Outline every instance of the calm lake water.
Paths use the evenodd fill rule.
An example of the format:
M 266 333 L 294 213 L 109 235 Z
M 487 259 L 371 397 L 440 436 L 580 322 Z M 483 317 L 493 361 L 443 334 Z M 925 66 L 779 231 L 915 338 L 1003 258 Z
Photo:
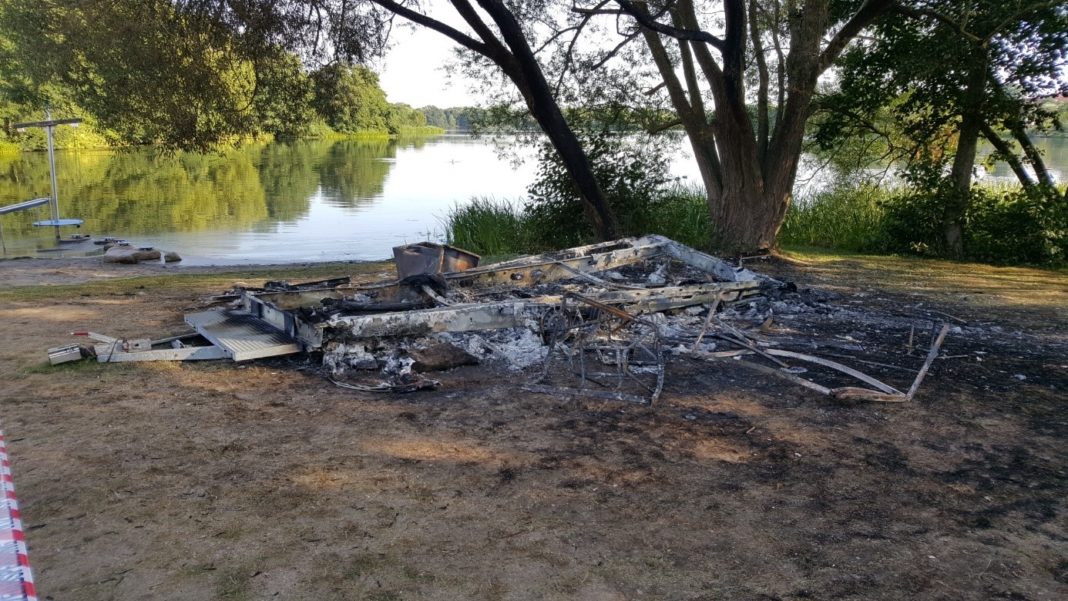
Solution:
M 377 259 L 391 256 L 391 246 L 440 237 L 443 217 L 451 206 L 477 196 L 520 198 L 533 174 L 533 164 L 514 165 L 500 157 L 493 143 L 456 134 L 408 142 L 308 141 L 251 146 L 218 155 L 159 156 L 149 149 L 126 152 L 57 152 L 61 215 L 86 221 L 80 229 L 64 228 L 64 234 L 82 233 L 128 239 L 133 244 L 178 251 L 187 265 Z M 14 160 L 0 161 L 0 206 L 49 194 L 47 156 L 43 153 L 24 153 Z M 33 228 L 32 221 L 49 218 L 47 206 L 2 216 L 4 255 L 17 256 L 55 247 L 53 228 Z
M 89 151 L 57 153 L 61 214 L 86 221 L 80 229 L 64 228 L 64 234 L 82 233 L 123 238 L 138 246 L 152 246 L 181 253 L 184 265 L 270 263 L 389 258 L 392 246 L 429 239 L 440 240 L 443 231 L 442 220 L 449 208 L 479 195 L 519 201 L 535 173 L 533 160 L 516 164 L 498 151 L 512 142 L 508 139 L 476 139 L 460 134 L 407 142 L 309 141 L 255 145 L 218 155 L 159 156 L 147 148 L 130 152 Z M 0 159 L 0 206 L 47 195 L 50 187 L 46 154 L 25 153 L 14 159 Z M 33 228 L 31 222 L 48 218 L 47 206 L 0 217 L 3 256 L 57 256 L 52 228 Z M 1049 164 L 1061 182 L 1068 168 L 1068 138 L 1042 139 Z M 681 151 L 671 167 L 673 175 L 699 182 L 696 165 Z M 992 177 L 1012 176 L 1001 165 Z M 518 156 L 530 156 L 529 150 L 520 150 Z

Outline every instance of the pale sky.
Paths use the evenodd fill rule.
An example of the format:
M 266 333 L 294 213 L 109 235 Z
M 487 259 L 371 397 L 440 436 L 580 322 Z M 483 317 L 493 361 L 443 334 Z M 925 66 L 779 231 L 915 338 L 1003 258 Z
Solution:
M 470 81 L 460 76 L 447 77 L 444 68 L 447 62 L 452 59 L 455 43 L 438 33 L 422 27 L 413 29 L 406 27 L 395 27 L 391 34 L 392 48 L 386 56 L 380 74 L 380 83 L 390 102 L 405 103 L 417 108 L 428 105 L 434 105 L 440 108 L 477 105 L 477 98 L 469 93 Z

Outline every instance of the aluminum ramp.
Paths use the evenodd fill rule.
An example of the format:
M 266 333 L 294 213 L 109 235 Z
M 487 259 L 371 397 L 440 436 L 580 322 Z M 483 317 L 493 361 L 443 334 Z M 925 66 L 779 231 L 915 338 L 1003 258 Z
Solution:
M 244 361 L 253 359 L 297 353 L 301 351 L 301 346 L 291 338 L 262 320 L 246 312 L 237 310 L 194 312 L 185 316 L 186 323 L 192 327 L 202 336 L 221 349 L 233 361 Z

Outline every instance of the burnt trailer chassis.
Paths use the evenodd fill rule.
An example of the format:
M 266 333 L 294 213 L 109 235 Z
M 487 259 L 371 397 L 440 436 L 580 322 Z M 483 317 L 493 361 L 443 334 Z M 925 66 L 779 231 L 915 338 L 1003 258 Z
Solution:
M 567 249 L 562 251 L 524 257 L 472 269 L 441 274 L 446 290 L 457 290 L 475 297 L 496 292 L 516 292 L 566 280 L 589 280 L 605 288 L 588 296 L 597 302 L 617 307 L 634 314 L 651 313 L 716 302 L 734 302 L 759 293 L 762 279 L 754 273 L 656 234 Z M 379 304 L 403 304 L 412 287 L 401 281 L 370 285 L 346 284 L 327 288 L 290 291 L 245 291 L 241 296 L 241 310 L 234 312 L 259 319 L 296 341 L 304 351 L 320 350 L 329 339 L 354 340 L 358 339 L 503 329 L 523 326 L 561 304 L 563 293 L 517 298 L 452 303 L 438 295 L 438 306 L 394 311 L 335 315 L 325 318 L 306 309 L 323 305 L 324 299 L 342 300 L 358 295 L 373 295 Z M 676 286 L 640 287 L 603 280 L 594 274 L 653 260 L 677 260 L 707 275 L 708 282 Z

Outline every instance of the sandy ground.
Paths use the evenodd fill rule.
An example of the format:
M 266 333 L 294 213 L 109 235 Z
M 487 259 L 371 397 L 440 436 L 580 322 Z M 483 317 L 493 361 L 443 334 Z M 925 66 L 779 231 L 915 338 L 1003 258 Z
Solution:
M 440 390 L 404 395 L 375 395 L 338 389 L 317 375 L 315 362 L 300 358 L 231 363 L 47 366 L 43 349 L 70 341 L 68 331 L 86 328 L 124 337 L 180 330 L 182 313 L 202 306 L 204 297 L 226 288 L 217 284 L 143 287 L 138 279 L 93 288 L 102 279 L 129 276 L 130 269 L 33 261 L 0 261 L 1 409 L 41 598 L 58 600 L 163 599 L 586 599 L 591 600 L 1068 599 L 1068 464 L 1066 394 L 1068 387 L 1068 276 L 1033 270 L 1000 271 L 997 290 L 969 265 L 909 287 L 900 278 L 917 268 L 772 262 L 752 267 L 841 293 L 841 301 L 891 313 L 920 303 L 985 327 L 988 337 L 951 336 L 916 402 L 906 405 L 846 404 L 727 366 L 673 362 L 664 395 L 656 408 L 519 393 L 522 376 L 478 366 L 443 373 Z M 879 353 L 902 353 L 903 331 L 879 336 Z M 20 288 L 25 285 L 80 282 L 90 285 Z M 838 336 L 856 335 L 856 324 L 843 324 Z M 888 374 L 895 383 L 908 382 L 909 374 Z
M 0 259 L 0 287 L 12 286 L 67 285 L 114 280 L 143 276 L 165 276 L 177 274 L 232 274 L 270 270 L 291 270 L 298 271 L 308 268 L 309 264 L 240 266 L 184 266 L 180 263 L 145 262 L 131 265 L 107 263 L 98 257 L 48 259 L 34 258 Z M 318 268 L 335 265 L 338 273 L 347 273 L 345 266 L 353 263 L 315 264 Z

